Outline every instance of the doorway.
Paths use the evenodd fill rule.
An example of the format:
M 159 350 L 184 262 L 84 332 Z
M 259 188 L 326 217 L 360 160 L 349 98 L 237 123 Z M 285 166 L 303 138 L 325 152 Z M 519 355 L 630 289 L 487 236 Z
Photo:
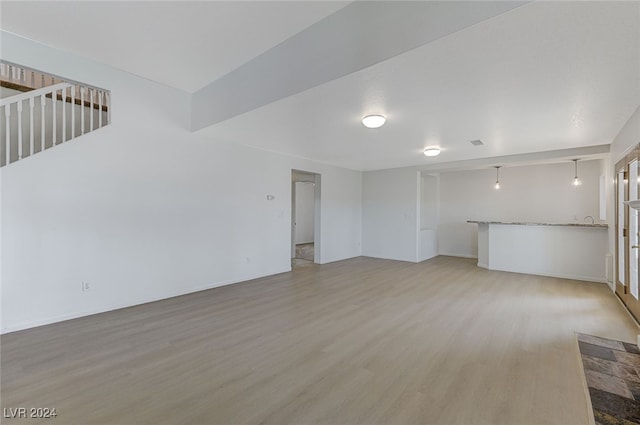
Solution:
M 615 292 L 635 318 L 640 322 L 639 269 L 640 258 L 639 253 L 639 237 L 640 231 L 638 210 L 628 207 L 627 201 L 639 199 L 640 189 L 640 175 L 639 171 L 640 161 L 640 145 L 628 153 L 623 159 L 616 164 L 615 173 L 615 194 L 616 218 L 615 225 L 617 269 L 616 277 Z
M 319 242 L 320 230 L 320 174 L 296 170 L 292 170 L 292 207 L 291 230 L 291 255 L 292 267 L 304 266 L 320 262 Z

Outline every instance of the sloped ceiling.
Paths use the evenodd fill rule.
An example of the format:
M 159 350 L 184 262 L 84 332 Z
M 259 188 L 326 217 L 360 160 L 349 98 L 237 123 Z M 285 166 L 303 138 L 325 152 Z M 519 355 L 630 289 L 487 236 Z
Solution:
M 197 132 L 214 141 L 222 140 L 356 169 L 367 170 L 498 157 L 545 151 L 561 151 L 609 144 L 640 103 L 640 2 L 534 2 L 497 5 L 489 2 L 432 2 L 410 5 L 415 2 L 207 2 L 1 2 L 0 26 L 6 30 L 193 93 Z M 362 126 L 361 117 L 370 113 L 383 113 L 388 119 L 386 126 L 373 131 Z M 441 147 L 441 156 L 426 159 L 421 150 L 429 146 Z M 469 140 L 482 139 L 486 146 L 473 147 Z M 352 28 L 335 38 L 330 30 Z M 403 17 L 399 9 L 411 7 L 415 11 Z M 78 34 L 92 34 L 84 40 L 76 40 Z M 71 18 L 75 24 L 66 26 L 59 24 Z M 294 65 L 297 74 L 285 70 Z
M 92 59 L 149 79 L 192 93 L 226 74 L 318 21 L 344 7 L 349 2 L 317 1 L 304 2 L 290 1 L 4 1 L 0 3 L 0 28 L 24 37 Z
M 366 68 L 211 126 L 201 131 L 213 138 L 240 142 L 271 151 L 282 152 L 356 169 L 368 170 L 456 161 L 609 144 L 640 103 L 640 3 L 582 2 L 535 2 L 515 9 Z M 376 130 L 365 129 L 360 121 L 363 115 L 380 112 L 388 117 L 386 125 Z M 430 146 L 441 147 L 441 156 L 427 159 L 421 152 Z M 486 146 L 474 147 L 469 143 L 480 138 Z

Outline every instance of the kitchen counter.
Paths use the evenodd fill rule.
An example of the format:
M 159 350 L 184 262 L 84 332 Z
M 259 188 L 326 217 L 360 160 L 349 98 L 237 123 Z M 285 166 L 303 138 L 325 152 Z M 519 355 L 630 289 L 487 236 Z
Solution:
M 606 282 L 606 259 L 608 232 L 606 224 L 574 223 L 510 222 L 468 220 L 468 223 L 478 224 L 478 266 L 487 269 L 589 281 Z
M 608 224 L 588 223 L 561 223 L 539 222 L 512 222 L 490 221 L 484 221 L 468 220 L 467 223 L 486 224 L 494 224 L 511 225 L 534 226 L 562 226 L 583 227 L 608 228 Z

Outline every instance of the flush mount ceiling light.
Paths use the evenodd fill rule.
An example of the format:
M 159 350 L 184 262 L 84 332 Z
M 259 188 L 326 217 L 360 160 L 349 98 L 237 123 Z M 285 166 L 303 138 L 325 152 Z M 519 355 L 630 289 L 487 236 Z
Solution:
M 385 117 L 381 115 L 366 115 L 362 120 L 362 122 L 365 127 L 373 129 L 378 128 L 384 125 L 386 121 Z
M 572 182 L 572 185 L 578 187 L 576 186 L 580 186 L 582 183 L 578 176 L 578 172 L 577 165 L 578 159 L 574 159 L 572 160 L 574 163 L 574 172 L 575 170 L 574 178 Z
M 423 151 L 423 152 L 425 156 L 429 157 L 433 157 L 439 155 L 441 151 L 439 148 L 428 148 Z

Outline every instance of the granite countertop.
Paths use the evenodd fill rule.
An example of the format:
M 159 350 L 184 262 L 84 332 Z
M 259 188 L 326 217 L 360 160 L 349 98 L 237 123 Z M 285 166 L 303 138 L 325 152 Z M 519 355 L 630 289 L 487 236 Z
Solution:
M 490 221 L 468 220 L 467 223 L 486 224 L 516 225 L 539 226 L 563 226 L 578 227 L 601 228 L 608 228 L 608 224 L 574 223 L 557 223 L 535 222 L 512 222 Z

